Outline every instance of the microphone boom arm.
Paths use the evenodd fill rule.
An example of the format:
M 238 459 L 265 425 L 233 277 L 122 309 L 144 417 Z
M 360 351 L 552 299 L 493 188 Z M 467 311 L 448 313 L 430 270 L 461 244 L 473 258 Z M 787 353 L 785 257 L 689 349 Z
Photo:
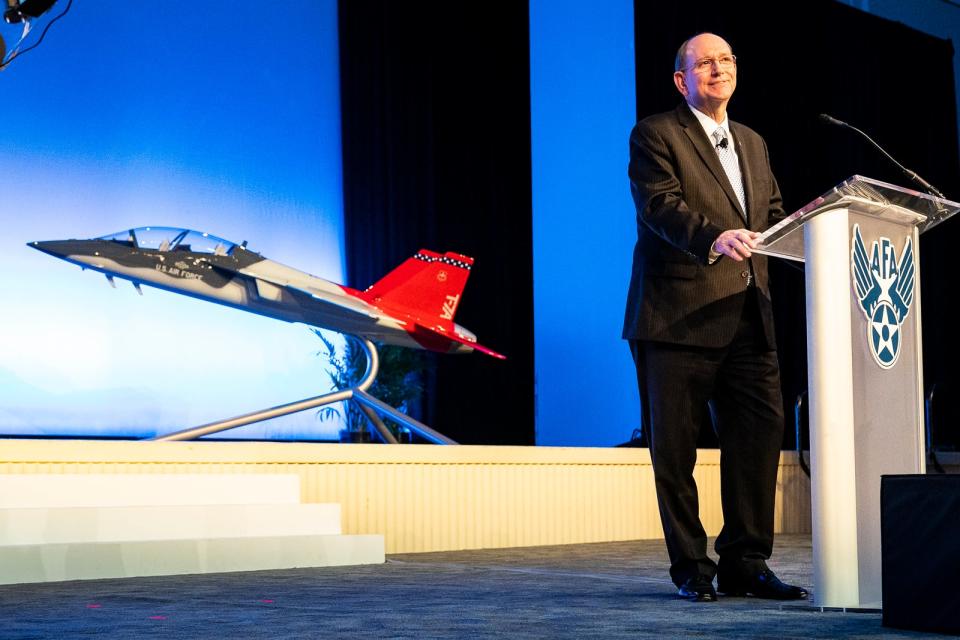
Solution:
M 868 135 L 859 129 L 847 123 L 832 117 L 826 114 L 820 114 L 821 119 L 833 125 L 850 129 L 856 132 L 869 142 L 908 176 L 912 180 L 923 187 L 928 193 L 942 199 L 945 199 L 945 195 L 916 173 L 904 166 L 894 158 Z

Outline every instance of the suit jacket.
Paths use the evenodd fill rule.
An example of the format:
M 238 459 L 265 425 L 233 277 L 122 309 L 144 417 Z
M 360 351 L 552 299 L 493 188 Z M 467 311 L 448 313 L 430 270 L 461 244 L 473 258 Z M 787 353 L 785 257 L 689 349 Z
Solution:
M 770 302 L 766 256 L 756 255 L 740 263 L 724 256 L 708 265 L 709 249 L 722 231 L 741 227 L 761 232 L 784 215 L 780 192 L 771 170 L 765 142 L 756 132 L 734 121 L 729 123 L 740 164 L 748 211 L 746 219 L 713 144 L 685 102 L 673 111 L 655 115 L 638 122 L 631 133 L 629 175 L 637 216 L 638 239 L 636 243 L 623 332 L 625 339 L 646 340 L 705 347 L 723 347 L 733 339 L 746 298 L 749 276 L 752 272 L 768 347 L 776 348 Z

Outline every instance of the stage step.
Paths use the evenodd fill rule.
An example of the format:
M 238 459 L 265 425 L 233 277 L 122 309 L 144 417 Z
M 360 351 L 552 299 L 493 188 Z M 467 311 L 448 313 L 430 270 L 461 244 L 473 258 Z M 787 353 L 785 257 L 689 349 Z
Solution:
M 229 475 L 197 474 L 0 474 L 0 508 L 145 506 L 170 505 L 249 504 L 296 504 L 300 502 L 299 476 L 272 474 L 233 474 Z
M 0 584 L 350 565 L 384 563 L 384 540 L 382 535 L 341 535 L 341 513 L 339 504 L 300 504 L 299 476 L 262 474 L 186 475 L 106 475 L 9 475 L 0 475 Z
M 377 535 L 330 536 L 279 536 L 248 538 L 215 538 L 207 539 L 0 546 L 0 584 L 12 584 L 74 580 L 211 573 L 384 563 L 384 537 Z
M 339 504 L 282 504 L 278 505 L 212 505 L 50 508 L 22 509 L 0 509 L 0 545 L 17 545 L 206 538 L 270 536 L 281 535 L 339 535 L 341 531 L 341 513 Z

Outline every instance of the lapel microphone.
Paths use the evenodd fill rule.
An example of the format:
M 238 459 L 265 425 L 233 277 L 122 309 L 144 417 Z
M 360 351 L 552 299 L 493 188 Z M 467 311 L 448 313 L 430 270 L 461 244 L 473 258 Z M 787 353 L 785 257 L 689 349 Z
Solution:
M 719 149 L 726 149 L 728 146 L 728 139 L 729 138 L 725 137 L 723 139 L 718 142 L 715 146 Z
M 839 120 L 827 114 L 820 114 L 819 118 L 823 121 L 832 125 L 852 130 L 864 138 L 869 142 L 900 169 L 905 175 L 918 184 L 929 194 L 942 199 L 946 197 L 928 182 L 913 171 L 905 167 L 895 159 L 868 135 L 859 129 L 845 122 Z

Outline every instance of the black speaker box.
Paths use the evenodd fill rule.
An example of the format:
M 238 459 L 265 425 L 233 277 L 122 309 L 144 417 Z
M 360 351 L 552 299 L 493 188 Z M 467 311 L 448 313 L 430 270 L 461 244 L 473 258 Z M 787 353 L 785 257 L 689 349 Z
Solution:
M 960 634 L 960 475 L 888 475 L 881 478 L 881 518 L 883 625 L 903 629 Z

